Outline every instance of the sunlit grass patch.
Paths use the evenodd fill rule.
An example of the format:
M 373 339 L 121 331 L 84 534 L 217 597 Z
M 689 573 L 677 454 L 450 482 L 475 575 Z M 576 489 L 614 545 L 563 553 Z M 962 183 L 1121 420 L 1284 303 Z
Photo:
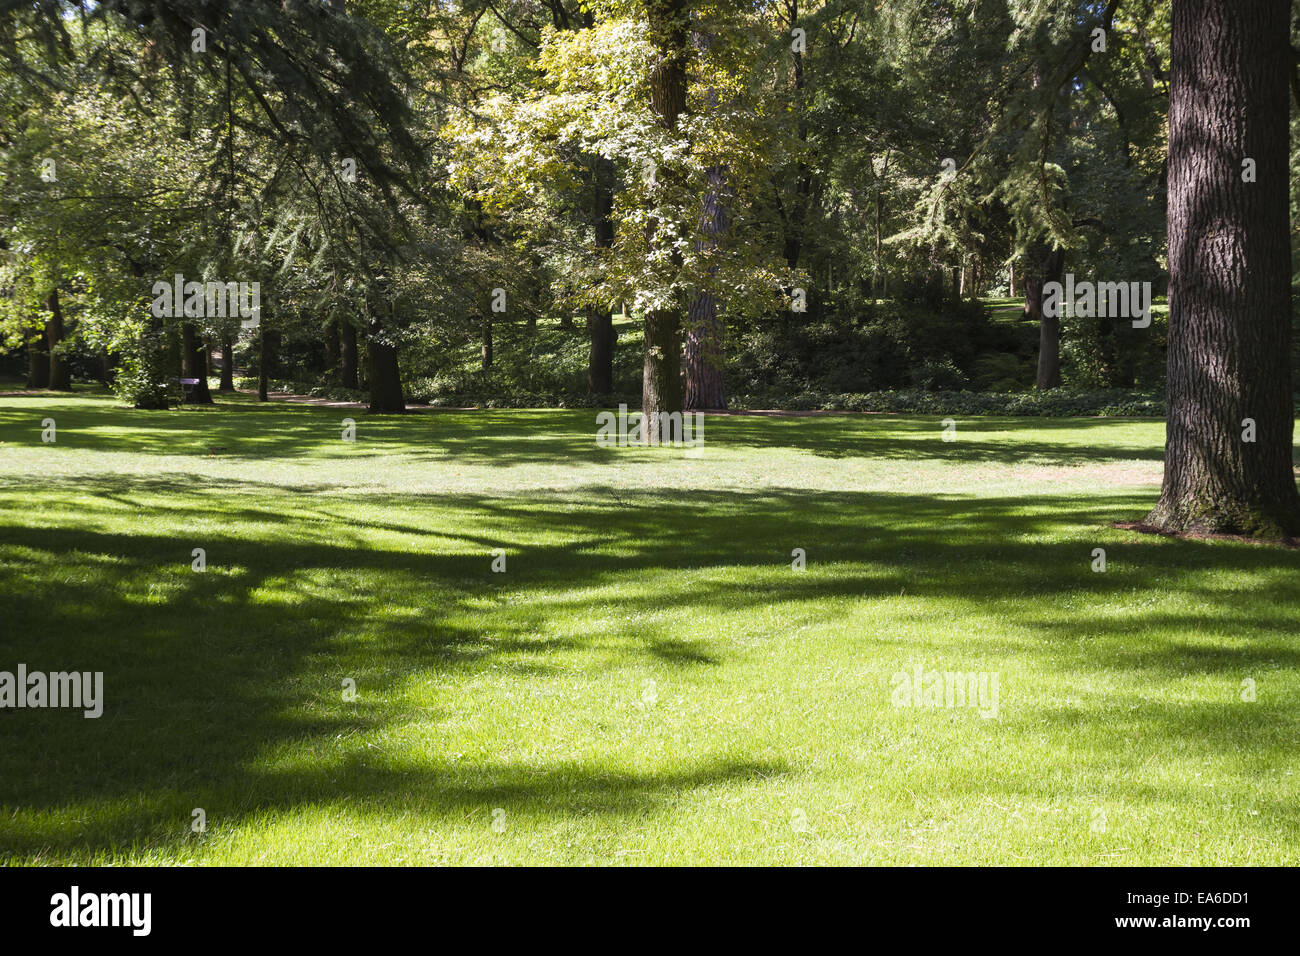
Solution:
M 1155 497 L 1164 427 L 1160 421 L 959 419 L 956 442 L 942 440 L 941 416 L 710 417 L 703 457 L 596 446 L 593 411 L 433 412 L 379 420 L 357 412 L 357 443 L 342 442 L 339 410 L 273 404 L 143 414 L 98 396 L 0 398 L 0 668 L 103 670 L 106 712 L 96 721 L 66 711 L 0 709 L 0 850 L 8 862 L 273 863 L 1295 863 L 1298 823 L 1300 556 L 1288 550 L 1135 536 L 1110 525 L 1139 516 Z M 896 706 L 892 680 L 921 666 L 923 672 L 998 675 L 996 717 L 969 706 Z M 58 444 L 41 445 L 39 420 L 59 419 Z M 206 550 L 206 571 L 191 570 L 193 548 Z M 1092 571 L 1094 548 L 1106 550 L 1106 572 Z M 194 809 L 205 810 L 207 830 L 192 832 Z

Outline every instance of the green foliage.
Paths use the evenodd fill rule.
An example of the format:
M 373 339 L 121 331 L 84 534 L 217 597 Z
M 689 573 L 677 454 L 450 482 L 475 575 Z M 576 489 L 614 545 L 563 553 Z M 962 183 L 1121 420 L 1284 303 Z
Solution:
M 149 331 L 141 333 L 137 348 L 123 356 L 112 384 L 113 391 L 120 399 L 136 408 L 153 410 L 164 409 L 179 402 L 180 392 L 177 368 L 174 361 L 175 345 L 172 337 L 160 331 Z
M 733 406 L 738 409 L 779 409 L 795 411 L 815 410 L 902 414 L 1027 416 L 1047 418 L 1066 418 L 1092 416 L 1111 417 L 1164 417 L 1165 405 L 1162 393 L 1115 389 L 1080 389 L 1060 388 L 1047 391 L 1026 391 L 1011 393 L 956 391 L 899 390 L 864 393 L 842 393 L 806 392 L 792 396 L 785 393 L 736 395 Z
M 1062 323 L 1063 374 L 1068 384 L 1086 388 L 1133 387 L 1163 390 L 1166 374 L 1166 346 L 1168 334 L 1168 306 L 1153 306 L 1150 328 L 1133 330 L 1130 319 L 1082 318 L 1065 317 Z
M 992 323 L 981 303 L 962 302 L 939 305 L 938 312 L 923 303 L 881 302 L 865 310 L 852 325 L 829 321 L 806 323 L 773 323 L 738 334 L 729 371 L 737 393 L 775 393 L 871 391 L 915 387 L 935 389 L 959 388 L 972 384 L 990 387 L 982 361 L 991 355 L 1024 352 L 1031 347 L 1028 331 Z M 1032 384 L 1032 371 L 1017 383 L 1017 388 Z
M 689 4 L 688 109 L 671 131 L 655 121 L 647 79 L 658 51 L 642 1 L 406 5 L 395 0 L 350 0 L 345 6 L 187 0 L 148 10 L 133 3 L 41 0 L 0 13 L 0 55 L 12 68 L 0 81 L 0 333 L 7 348 L 23 349 L 45 322 L 45 298 L 57 288 L 67 320 L 63 355 L 96 348 L 134 360 L 133 382 L 152 361 L 138 354 L 142 299 L 153 282 L 172 277 L 260 282 L 265 325 L 281 339 L 279 378 L 334 387 L 340 372 L 323 345 L 329 330 L 356 329 L 363 361 L 367 339 L 397 347 L 409 394 L 438 401 L 575 402 L 586 392 L 587 349 L 580 335 L 547 339 L 559 315 L 686 306 L 701 292 L 712 292 L 727 332 L 727 388 L 740 393 L 842 393 L 909 388 L 1015 390 L 1031 383 L 1037 343 L 1028 325 L 986 321 L 975 307 L 949 305 L 955 269 L 969 298 L 1040 273 L 1044 251 L 1059 246 L 1074 274 L 1163 284 L 1163 187 L 1166 0 L 1104 4 L 1019 0 Z M 1114 335 L 1104 324 L 1066 323 L 1063 341 L 1065 381 L 1077 386 L 1161 386 L 1164 329 Z M 617 393 L 637 391 L 637 341 L 615 351 Z M 204 317 L 193 324 L 209 343 L 240 335 L 236 322 Z M 478 368 L 486 320 L 495 333 L 494 369 Z M 190 29 L 208 28 L 209 52 L 190 52 Z M 1106 52 L 1091 50 L 1091 28 L 1106 19 Z M 715 236 L 704 201 L 725 212 L 726 228 Z M 59 182 L 39 178 L 41 160 L 56 158 Z M 254 370 L 260 352 L 241 345 L 240 360 Z M 800 289 L 810 311 L 789 311 Z M 358 161 L 355 182 L 343 174 L 345 160 Z M 507 310 L 491 311 L 501 289 Z

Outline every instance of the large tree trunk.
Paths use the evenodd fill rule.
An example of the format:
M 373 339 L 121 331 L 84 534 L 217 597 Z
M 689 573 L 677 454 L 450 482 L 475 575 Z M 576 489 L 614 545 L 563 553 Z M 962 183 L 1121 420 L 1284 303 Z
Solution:
M 189 386 L 183 392 L 187 398 L 187 404 L 213 404 L 207 381 L 207 365 L 203 340 L 196 332 L 194 324 L 190 322 L 183 322 L 181 354 L 182 358 L 182 375 L 187 378 L 197 379 L 197 384 Z
M 676 131 L 680 116 L 686 111 L 687 67 L 689 52 L 688 0 L 646 0 L 648 37 L 655 52 L 649 79 L 650 104 L 657 123 L 666 130 Z M 650 311 L 645 318 L 642 407 L 644 439 L 652 443 L 660 442 L 660 415 L 682 412 L 680 308 L 668 307 Z M 677 175 L 674 171 L 664 170 L 664 179 Z M 671 257 L 675 265 L 680 265 L 680 253 Z
M 689 310 L 689 330 L 686 335 L 685 354 L 685 389 L 684 408 L 692 410 L 721 410 L 727 408 L 723 369 L 724 347 L 722 322 L 718 317 L 716 300 L 710 293 L 698 293 Z
M 341 383 L 344 388 L 355 390 L 359 389 L 358 374 L 358 362 L 357 331 L 355 325 L 347 319 L 341 319 Z
M 376 324 L 371 327 L 367 342 L 367 378 L 370 398 L 369 411 L 373 413 L 400 413 L 406 410 L 399 369 L 397 347 L 381 339 L 381 328 Z
M 1145 522 L 1167 532 L 1234 533 L 1267 538 L 1300 535 L 1300 503 L 1292 461 L 1293 419 L 1290 356 L 1290 274 L 1288 77 L 1291 67 L 1287 0 L 1174 0 L 1172 32 L 1169 159 L 1168 234 L 1170 267 L 1166 461 L 1161 498 Z M 1256 182 L 1242 182 L 1242 160 L 1256 160 Z M 1255 442 L 1243 441 L 1244 419 L 1255 422 Z
M 71 373 L 70 368 L 60 348 L 64 335 L 64 322 L 57 288 L 52 290 L 46 298 L 45 305 L 50 314 L 46 327 L 46 338 L 49 355 L 49 371 L 48 388 L 55 390 L 71 390 Z
M 671 441 L 673 436 L 660 431 L 660 415 L 683 411 L 682 387 L 678 357 L 681 350 L 679 315 L 674 310 L 654 310 L 646 314 L 644 322 L 645 350 L 643 369 L 643 396 L 642 401 L 643 423 L 642 438 L 652 444 Z M 666 360 L 665 356 L 673 356 L 673 361 Z

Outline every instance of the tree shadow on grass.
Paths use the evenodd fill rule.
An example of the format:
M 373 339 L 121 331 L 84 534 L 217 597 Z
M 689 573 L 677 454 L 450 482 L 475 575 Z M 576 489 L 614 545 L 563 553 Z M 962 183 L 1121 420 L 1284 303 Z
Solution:
M 608 451 L 595 445 L 595 411 L 441 411 L 419 416 L 372 416 L 352 410 L 280 405 L 189 406 L 165 411 L 140 411 L 105 402 L 45 400 L 30 396 L 23 404 L 0 404 L 0 443 L 41 447 L 52 455 L 68 450 L 129 453 L 174 457 L 211 457 L 225 460 L 364 459 L 401 455 L 417 460 L 453 457 L 462 462 L 507 467 L 523 463 L 563 460 L 576 464 L 608 462 Z M 57 426 L 57 443 L 43 446 L 41 421 L 52 416 Z M 343 441 L 343 419 L 356 422 L 355 442 Z
M 642 661 L 668 667 L 727 669 L 745 654 L 723 633 L 686 637 L 677 628 L 714 615 L 775 611 L 767 638 L 787 637 L 784 614 L 831 614 L 844 602 L 931 598 L 1008 617 L 1019 632 L 992 640 L 972 633 L 972 652 L 1023 653 L 1032 665 L 1231 677 L 1247 667 L 1300 668 L 1300 649 L 1287 639 L 1300 622 L 1300 554 L 1280 550 L 1127 536 L 1107 526 L 1144 505 L 1145 496 L 1001 498 L 780 490 L 751 494 L 699 491 L 673 496 L 600 488 L 519 499 L 474 495 L 368 495 L 387 515 L 382 529 L 359 526 L 343 535 L 349 501 L 308 498 L 311 508 L 289 509 L 263 486 L 218 482 L 175 490 L 165 532 L 105 531 L 122 517 L 78 504 L 79 526 L 55 526 L 57 495 L 39 518 L 0 495 L 0 590 L 4 620 L 0 666 L 105 671 L 106 716 L 92 721 L 70 712 L 0 711 L 0 849 L 22 856 L 51 845 L 79 851 L 122 851 L 136 841 L 181 841 L 190 807 L 236 801 L 238 818 L 319 801 L 400 809 L 414 800 L 441 814 L 508 800 L 535 813 L 563 816 L 581 805 L 606 813 L 641 813 L 686 790 L 798 769 L 771 761 L 704 758 L 694 769 L 630 773 L 572 762 L 526 767 L 488 760 L 409 767 L 366 764 L 340 740 L 439 719 L 438 705 L 413 710 L 397 689 L 401 682 L 494 673 L 494 680 L 542 676 L 574 666 L 567 656 L 581 652 L 590 671 Z M 1222 624 L 1255 645 L 1194 651 L 1178 640 L 1126 648 L 1134 620 L 1098 610 L 1110 601 L 1186 594 L 1188 610 L 1161 608 L 1138 619 L 1142 626 L 1196 631 L 1205 625 L 1204 601 L 1232 609 Z M 1157 736 L 1200 734 L 1199 744 L 1217 749 L 1233 745 L 1216 727 L 1158 707 L 1143 722 Z M 194 517 L 224 513 L 230 531 L 204 534 L 212 563 L 204 575 L 188 570 Z M 83 495 L 128 501 L 152 480 L 118 476 L 75 479 Z M 1227 564 L 1244 582 L 1269 587 L 1269 600 L 1234 602 L 1211 573 Z M 268 770 L 265 757 L 289 746 L 316 754 L 311 769 Z M 1253 711 L 1262 735 L 1285 733 L 1293 720 L 1279 710 Z M 1090 571 L 1092 541 L 1105 540 L 1113 570 L 1101 575 Z M 510 553 L 507 575 L 492 574 L 490 551 L 499 546 Z M 344 677 L 367 691 L 351 706 L 339 699 Z M 794 547 L 807 549 L 809 572 L 789 569 Z M 437 548 L 411 547 L 382 535 L 439 540 Z M 1067 626 L 1051 616 L 1060 601 L 1077 608 Z M 557 631 L 556 620 L 586 622 Z
M 267 459 L 366 460 L 398 455 L 413 460 L 448 460 L 463 464 L 503 468 L 560 462 L 574 468 L 629 460 L 652 462 L 680 453 L 678 449 L 609 448 L 596 445 L 596 410 L 437 411 L 417 416 L 389 417 L 311 406 L 247 405 L 188 407 L 155 413 L 129 409 L 107 402 L 39 403 L 33 397 L 28 404 L 0 405 L 0 442 L 40 445 L 40 422 L 47 411 L 58 423 L 58 444 L 46 447 L 52 455 L 67 449 L 173 456 L 196 456 L 238 461 Z M 958 440 L 944 442 L 940 416 L 846 416 L 780 419 L 736 416 L 705 416 L 704 444 L 741 449 L 790 449 L 834 459 L 929 460 L 1070 466 L 1118 460 L 1162 460 L 1162 436 L 1154 433 L 1150 445 L 1077 444 L 1040 437 L 1060 430 L 1064 437 L 1086 429 L 1115 428 L 1113 419 L 1029 419 L 972 417 L 958 422 Z M 342 441 L 343 418 L 356 421 L 356 442 Z M 1030 428 L 1037 437 L 1023 437 Z
M 446 765 L 397 768 L 353 755 L 332 758 L 315 768 L 290 770 L 254 768 L 240 770 L 237 789 L 208 780 L 182 792 L 177 787 L 141 792 L 140 799 L 114 799 L 101 794 L 79 801 L 94 830 L 77 831 L 51 815 L 34 824 L 17 822 L 8 814 L 0 820 L 0 859 L 119 851 L 143 845 L 155 850 L 183 851 L 194 842 L 189 828 L 193 806 L 203 807 L 213 828 L 231 828 L 247 820 L 270 813 L 284 814 L 326 804 L 344 812 L 427 813 L 449 821 L 463 821 L 476 815 L 485 829 L 495 808 L 504 809 L 511 820 L 524 816 L 552 817 L 601 815 L 634 820 L 671 807 L 683 793 L 746 782 L 760 784 L 789 772 L 782 762 L 703 758 L 678 771 L 612 772 L 575 763 L 560 763 L 541 770 L 531 764 L 485 761 L 468 766 Z

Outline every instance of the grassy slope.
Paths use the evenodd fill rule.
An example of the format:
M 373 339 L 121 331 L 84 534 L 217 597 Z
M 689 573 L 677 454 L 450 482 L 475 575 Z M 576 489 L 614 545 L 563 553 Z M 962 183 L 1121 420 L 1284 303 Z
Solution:
M 0 668 L 105 670 L 107 710 L 99 721 L 60 711 L 0 711 L 0 859 L 16 862 L 374 863 L 1297 863 L 1300 750 L 1300 554 L 1240 544 L 1160 540 L 1114 531 L 1109 522 L 1140 515 L 1154 498 L 1164 429 L 1159 422 L 971 420 L 946 444 L 936 417 L 710 418 L 704 452 L 596 449 L 592 412 L 431 413 L 377 421 L 355 412 L 278 405 L 134 413 L 103 397 L 0 397 Z M 890 675 L 914 666 L 999 673 L 1000 713 L 892 707 Z M 57 418 L 58 445 L 41 445 L 39 420 Z M 357 443 L 338 440 L 344 414 L 359 419 Z M 208 812 L 207 834 L 189 833 L 193 807 Z M 190 571 L 191 548 L 207 548 L 208 572 Z M 1090 571 L 1092 548 L 1107 549 L 1108 572 Z M 507 573 L 490 572 L 495 547 L 509 552 Z M 807 549 L 807 572 L 790 569 L 795 547 Z M 1258 700 L 1240 700 L 1242 679 L 1256 680 Z M 350 676 L 361 696 L 345 703 L 339 688 Z

